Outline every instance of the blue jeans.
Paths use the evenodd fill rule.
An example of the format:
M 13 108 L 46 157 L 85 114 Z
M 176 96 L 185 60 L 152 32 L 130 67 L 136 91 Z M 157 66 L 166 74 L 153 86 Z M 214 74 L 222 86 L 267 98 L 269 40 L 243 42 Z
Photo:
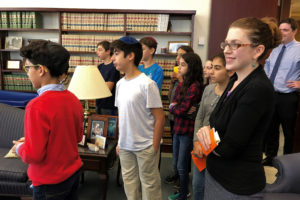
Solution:
M 51 185 L 46 185 L 34 186 L 33 189 L 33 199 L 36 200 L 78 200 L 77 189 L 79 185 L 80 175 L 80 170 L 76 171 L 71 177 L 64 181 L 60 183 Z
M 201 171 L 200 172 L 194 163 L 193 176 L 193 190 L 194 200 L 202 200 L 204 199 L 204 195 L 205 177 L 205 169 Z
M 189 168 L 190 164 L 189 163 L 191 160 L 191 152 L 193 147 L 193 143 L 192 138 L 186 135 L 178 135 L 174 134 L 173 139 L 173 165 L 175 173 L 177 172 L 179 176 L 179 182 L 180 186 L 179 191 L 179 199 L 186 199 L 188 191 L 189 179 Z

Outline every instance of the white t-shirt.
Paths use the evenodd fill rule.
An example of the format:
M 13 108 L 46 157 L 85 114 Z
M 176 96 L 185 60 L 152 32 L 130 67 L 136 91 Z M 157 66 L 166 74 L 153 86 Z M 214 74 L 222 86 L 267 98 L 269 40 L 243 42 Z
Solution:
M 157 86 L 155 82 L 145 75 L 146 74 L 141 73 L 140 75 L 130 80 L 123 78 L 118 82 L 116 87 L 115 102 L 115 106 L 118 107 L 119 119 L 119 139 L 118 144 L 120 149 L 132 151 L 139 151 L 145 149 L 153 144 L 153 140 L 154 128 L 155 121 L 150 109 L 151 108 L 162 108 L 162 104 L 160 94 Z

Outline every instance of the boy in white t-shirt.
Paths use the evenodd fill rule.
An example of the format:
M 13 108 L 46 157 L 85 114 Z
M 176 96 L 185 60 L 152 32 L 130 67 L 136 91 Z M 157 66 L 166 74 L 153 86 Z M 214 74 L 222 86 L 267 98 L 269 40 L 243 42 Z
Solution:
M 125 192 L 128 200 L 144 199 L 147 200 L 161 199 L 161 184 L 160 175 L 158 169 L 158 161 L 160 142 L 162 136 L 165 119 L 160 96 L 156 83 L 144 74 L 139 71 L 137 67 L 142 57 L 142 50 L 141 45 L 136 39 L 126 36 L 113 42 L 111 47 L 115 50 L 112 59 L 117 70 L 125 73 L 125 75 L 117 84 L 116 91 L 115 106 L 118 107 L 119 117 L 119 139 L 117 149 L 117 153 L 119 153 L 122 170 Z

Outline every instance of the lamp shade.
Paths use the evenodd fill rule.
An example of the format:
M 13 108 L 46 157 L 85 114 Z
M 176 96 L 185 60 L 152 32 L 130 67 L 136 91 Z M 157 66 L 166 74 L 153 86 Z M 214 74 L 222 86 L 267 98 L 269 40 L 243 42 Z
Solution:
M 100 72 L 97 67 L 98 66 L 91 65 L 87 65 L 89 66 L 77 66 L 74 73 L 69 85 L 68 90 L 70 91 L 77 96 L 77 98 L 81 100 L 96 99 L 104 98 L 108 97 L 112 95 L 103 78 Z

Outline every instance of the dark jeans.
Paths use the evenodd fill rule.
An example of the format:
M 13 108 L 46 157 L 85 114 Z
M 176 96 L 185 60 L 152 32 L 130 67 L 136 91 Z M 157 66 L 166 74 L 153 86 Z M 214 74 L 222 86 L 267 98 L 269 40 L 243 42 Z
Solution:
M 180 188 L 179 189 L 179 198 L 182 199 L 186 199 L 188 193 L 189 177 L 189 166 L 192 165 L 188 162 L 191 162 L 191 152 L 193 147 L 193 143 L 192 138 L 186 135 L 180 135 L 174 134 L 173 137 L 173 163 L 174 171 L 178 173 L 179 177 Z
M 275 110 L 268 134 L 266 140 L 266 156 L 270 158 L 277 156 L 279 145 L 279 128 L 281 123 L 283 131 L 284 137 L 284 154 L 292 153 L 293 145 L 293 140 L 295 129 L 297 113 L 298 99 L 299 98 L 298 93 L 294 92 L 295 93 L 289 93 L 285 94 L 275 92 Z
M 201 171 L 200 172 L 195 164 L 194 163 L 192 186 L 193 184 L 193 192 L 194 200 L 202 200 L 204 199 L 204 195 L 205 177 L 205 169 Z
M 71 177 L 64 181 L 60 183 L 51 185 L 46 185 L 34 186 L 33 189 L 33 199 L 36 200 L 78 200 L 77 189 L 79 184 L 80 176 L 80 170 L 76 171 Z

